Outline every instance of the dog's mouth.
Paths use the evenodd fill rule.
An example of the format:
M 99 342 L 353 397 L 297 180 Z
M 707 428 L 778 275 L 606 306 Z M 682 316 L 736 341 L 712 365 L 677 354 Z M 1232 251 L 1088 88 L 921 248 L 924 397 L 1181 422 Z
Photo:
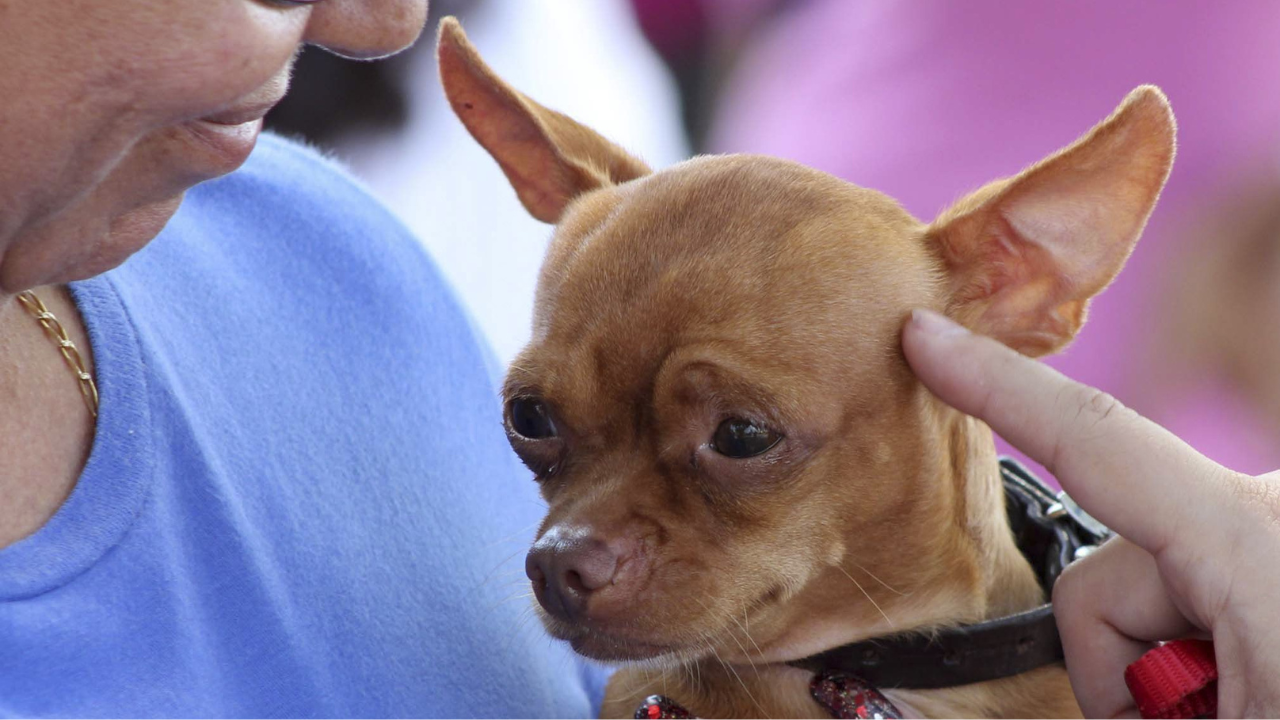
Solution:
M 557 639 L 568 642 L 575 652 L 590 659 L 608 662 L 619 662 L 693 660 L 712 651 L 706 638 L 692 633 L 686 635 L 654 632 L 638 627 L 635 623 L 607 624 L 590 622 L 570 623 L 551 617 L 546 612 L 539 612 L 548 633 Z
M 558 639 L 567 641 L 578 654 L 591 659 L 610 662 L 621 662 L 651 660 L 680 655 L 687 649 L 684 645 L 659 641 L 628 633 L 606 631 L 585 626 L 569 625 L 554 621 L 548 624 L 548 632 Z
M 716 654 L 716 646 L 721 646 L 720 656 L 733 647 L 748 655 L 746 648 L 756 644 L 746 629 L 753 621 L 744 616 L 722 622 L 710 622 L 716 627 L 687 627 L 682 631 L 662 633 L 646 631 L 633 622 L 620 623 L 568 622 L 552 617 L 544 611 L 539 611 L 549 635 L 569 643 L 577 654 L 596 660 L 611 662 L 656 661 L 689 661 Z M 754 603 L 745 603 L 754 618 L 759 610 L 775 604 L 781 592 L 780 588 L 772 588 Z M 735 629 L 745 636 L 735 641 L 728 639 L 736 635 Z

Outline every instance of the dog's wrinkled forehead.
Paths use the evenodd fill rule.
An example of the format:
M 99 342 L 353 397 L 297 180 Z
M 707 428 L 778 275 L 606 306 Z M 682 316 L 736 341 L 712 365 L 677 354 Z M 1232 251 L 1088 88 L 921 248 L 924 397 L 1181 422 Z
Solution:
M 845 300 L 864 303 L 867 311 L 911 289 L 913 267 L 925 272 L 931 266 L 918 238 L 923 227 L 891 198 L 788 161 L 758 156 L 701 157 L 629 183 L 588 194 L 571 206 L 558 228 L 542 272 L 534 331 L 535 340 L 579 339 L 601 324 L 619 324 L 637 329 L 645 316 L 656 313 L 665 332 L 683 332 L 693 325 L 764 322 L 780 313 L 813 312 L 812 304 L 827 305 Z

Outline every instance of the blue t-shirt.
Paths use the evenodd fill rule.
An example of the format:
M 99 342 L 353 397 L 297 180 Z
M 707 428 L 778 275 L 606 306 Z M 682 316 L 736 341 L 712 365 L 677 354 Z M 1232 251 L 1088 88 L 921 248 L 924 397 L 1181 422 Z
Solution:
M 488 357 L 467 317 L 420 246 L 363 191 L 323 159 L 282 140 L 266 137 L 244 169 L 193 190 L 161 236 L 121 267 L 71 288 L 91 336 L 102 405 L 91 455 L 73 494 L 44 528 L 0 552 L 0 715 L 244 716 L 586 716 L 598 706 L 602 676 L 546 637 L 531 608 L 522 557 L 543 510 L 534 485 L 506 445 Z

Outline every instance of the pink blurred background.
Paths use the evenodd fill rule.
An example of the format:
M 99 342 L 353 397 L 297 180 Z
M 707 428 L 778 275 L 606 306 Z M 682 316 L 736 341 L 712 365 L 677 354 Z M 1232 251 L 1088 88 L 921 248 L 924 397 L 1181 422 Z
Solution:
M 1176 337 L 1200 300 L 1180 295 L 1169 285 L 1197 272 L 1207 247 L 1239 242 L 1240 227 L 1230 213 L 1208 228 L 1197 221 L 1216 207 L 1274 185 L 1280 157 L 1280 3 L 1265 1 L 1206 2 L 1089 0 L 1066 3 L 1013 3 L 995 0 L 885 2 L 726 0 L 691 2 L 636 0 L 640 18 L 670 58 L 700 52 L 728 59 L 706 127 L 705 149 L 712 152 L 753 152 L 789 158 L 894 196 L 919 218 L 929 220 L 962 194 L 996 178 L 1010 175 L 1071 141 L 1104 117 L 1138 84 L 1157 84 L 1168 94 L 1178 121 L 1179 148 L 1174 171 L 1140 244 L 1117 280 L 1093 305 L 1088 324 L 1075 344 L 1048 362 L 1076 379 L 1100 387 L 1169 428 L 1212 458 L 1239 470 L 1257 473 L 1280 467 L 1280 432 L 1259 395 L 1270 391 L 1239 378 L 1225 359 L 1204 359 L 1190 368 L 1190 348 Z M 1280 335 L 1280 307 L 1272 307 L 1270 325 L 1247 328 L 1215 342 L 1247 343 L 1251 334 Z M 1233 324 L 1232 307 L 1203 322 Z M 1280 203 L 1280 196 L 1261 191 L 1260 203 Z M 1197 291 L 1211 296 L 1226 289 L 1199 284 Z M 696 24 L 671 20 L 694 13 Z

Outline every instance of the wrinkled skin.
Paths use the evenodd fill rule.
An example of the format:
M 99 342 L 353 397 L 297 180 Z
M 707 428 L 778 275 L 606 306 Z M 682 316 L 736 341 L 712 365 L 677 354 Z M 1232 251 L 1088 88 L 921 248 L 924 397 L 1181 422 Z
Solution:
M 175 210 L 186 188 L 234 169 L 244 159 L 240 154 L 220 152 L 203 141 L 198 119 L 215 116 L 231 108 L 275 102 L 286 90 L 291 62 L 301 43 L 314 43 L 351 56 L 372 57 L 397 52 L 417 37 L 425 17 L 426 0 L 326 0 L 314 5 L 254 0 L 65 0 L 58 2 L 0 1 L 0 149 L 0 296 L 32 287 L 87 277 L 113 267 L 151 240 Z
M 252 149 L 264 113 L 286 92 L 292 61 L 302 44 L 313 44 L 348 56 L 370 58 L 394 53 L 417 39 L 426 16 L 426 0 L 322 0 L 314 4 L 257 0 L 0 0 L 0 253 L 0 432 L 6 452 L 0 453 L 0 548 L 32 533 L 51 516 L 75 484 L 92 443 L 94 425 L 71 375 L 41 330 L 13 299 L 14 294 L 33 288 L 67 330 L 92 371 L 93 351 L 64 283 L 110 270 L 152 240 L 176 211 L 187 188 L 238 168 Z

